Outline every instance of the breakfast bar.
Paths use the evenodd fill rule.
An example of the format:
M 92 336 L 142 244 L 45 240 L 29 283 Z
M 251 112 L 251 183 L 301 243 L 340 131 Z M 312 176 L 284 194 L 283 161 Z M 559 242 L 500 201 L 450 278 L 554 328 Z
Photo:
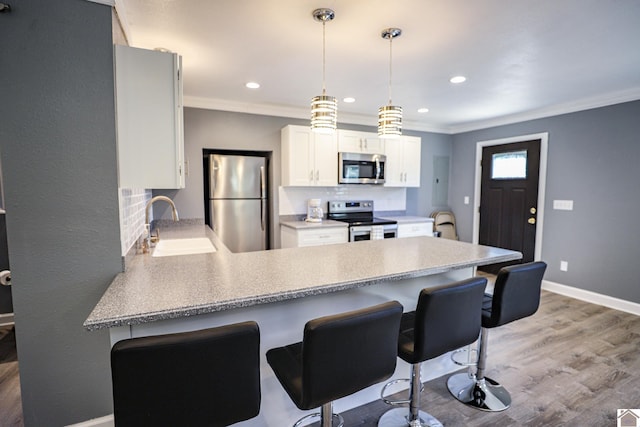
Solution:
M 259 324 L 261 337 L 262 406 L 259 417 L 239 424 L 249 426 L 275 426 L 290 425 L 304 413 L 294 406 L 280 386 L 264 358 L 265 350 L 301 339 L 305 322 L 314 318 L 356 309 L 391 300 L 398 300 L 407 311 L 415 309 L 415 303 L 420 289 L 467 278 L 473 275 L 477 266 L 519 259 L 519 252 L 430 237 L 376 240 L 321 246 L 241 253 L 231 253 L 208 227 L 201 225 L 171 227 L 161 230 L 162 240 L 208 237 L 216 248 L 216 252 L 176 256 L 154 257 L 152 253 L 133 256 L 125 271 L 116 277 L 83 325 L 90 330 L 109 328 L 111 344 L 127 338 L 196 330 L 254 319 Z M 335 403 L 335 411 L 340 412 L 379 398 L 380 387 L 373 386 Z M 424 380 L 434 378 L 457 369 L 446 356 L 424 363 Z M 399 360 L 394 378 L 407 377 L 409 366 Z

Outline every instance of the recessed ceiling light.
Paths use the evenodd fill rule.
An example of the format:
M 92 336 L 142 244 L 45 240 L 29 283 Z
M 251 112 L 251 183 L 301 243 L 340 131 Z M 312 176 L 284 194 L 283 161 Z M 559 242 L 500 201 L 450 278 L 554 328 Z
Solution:
M 343 100 L 343 102 L 348 103 L 353 103 L 355 102 L 355 98 L 351 97 L 345 97 Z
M 260 86 L 260 84 L 256 82 L 247 82 L 245 86 L 250 89 L 258 89 Z
M 428 110 L 430 109 L 426 108 L 422 107 L 424 108 L 420 108 L 416 111 L 418 111 L 418 113 L 426 113 L 430 111 Z
M 462 76 L 455 76 L 450 79 L 451 84 L 452 83 L 453 83 L 457 84 L 462 83 L 466 81 L 466 77 Z

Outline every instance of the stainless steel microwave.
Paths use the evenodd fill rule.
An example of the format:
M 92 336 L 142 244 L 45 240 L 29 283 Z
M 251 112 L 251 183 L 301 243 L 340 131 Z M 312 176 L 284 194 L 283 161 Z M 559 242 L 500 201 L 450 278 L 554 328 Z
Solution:
M 340 152 L 338 156 L 339 168 L 339 184 L 384 184 L 385 180 L 385 170 L 386 156 L 382 154 L 372 154 L 354 153 Z

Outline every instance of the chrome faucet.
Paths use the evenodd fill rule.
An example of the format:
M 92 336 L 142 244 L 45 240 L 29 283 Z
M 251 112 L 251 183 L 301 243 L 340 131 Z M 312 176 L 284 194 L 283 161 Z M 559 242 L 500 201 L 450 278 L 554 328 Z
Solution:
M 143 251 L 148 251 L 159 239 L 159 231 L 156 236 L 152 236 L 152 233 L 149 215 L 150 213 L 150 209 L 153 203 L 160 200 L 166 201 L 170 204 L 172 211 L 172 217 L 174 221 L 179 221 L 178 213 L 176 207 L 174 203 L 169 197 L 165 196 L 154 196 L 147 204 L 145 210 L 145 219 L 146 241 L 146 248 L 143 248 Z

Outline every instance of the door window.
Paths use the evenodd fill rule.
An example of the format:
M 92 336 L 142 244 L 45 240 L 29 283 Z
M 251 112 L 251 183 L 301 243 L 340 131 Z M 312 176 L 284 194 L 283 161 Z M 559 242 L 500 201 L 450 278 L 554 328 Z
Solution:
M 527 151 L 525 150 L 501 153 L 495 153 L 492 155 L 491 176 L 492 179 L 527 179 Z

